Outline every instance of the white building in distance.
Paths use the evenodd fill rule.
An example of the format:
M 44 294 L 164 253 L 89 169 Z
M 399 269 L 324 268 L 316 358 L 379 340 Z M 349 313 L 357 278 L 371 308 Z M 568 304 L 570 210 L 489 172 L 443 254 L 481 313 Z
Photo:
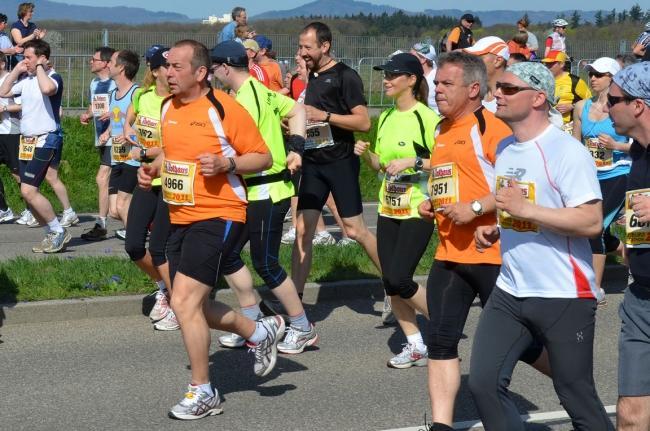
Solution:
M 219 23 L 228 23 L 232 21 L 232 17 L 230 13 L 226 13 L 228 14 L 224 14 L 220 17 L 213 15 L 210 16 L 206 19 L 202 20 L 202 24 L 211 25 Z

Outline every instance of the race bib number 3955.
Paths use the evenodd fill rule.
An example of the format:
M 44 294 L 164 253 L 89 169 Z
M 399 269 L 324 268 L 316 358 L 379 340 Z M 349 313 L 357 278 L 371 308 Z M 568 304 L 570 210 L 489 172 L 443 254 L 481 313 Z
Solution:
M 163 200 L 171 205 L 177 205 L 194 206 L 194 194 L 193 189 L 196 170 L 196 163 L 186 162 L 181 162 L 169 160 L 164 160 L 162 166 L 161 177 L 163 196 Z

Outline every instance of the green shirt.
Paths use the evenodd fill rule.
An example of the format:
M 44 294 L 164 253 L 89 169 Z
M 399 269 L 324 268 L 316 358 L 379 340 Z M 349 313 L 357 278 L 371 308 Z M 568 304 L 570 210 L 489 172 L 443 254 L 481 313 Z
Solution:
M 392 108 L 382 113 L 378 122 L 377 137 L 371 151 L 378 155 L 381 166 L 385 166 L 396 159 L 421 157 L 423 159 L 429 159 L 435 145 L 435 131 L 440 119 L 436 113 L 425 105 L 419 102 L 407 111 L 402 111 Z M 416 172 L 412 167 L 400 172 L 397 177 L 390 179 L 384 176 L 379 193 L 379 213 L 384 216 L 398 219 L 419 218 L 418 205 L 428 198 L 427 185 L 428 175 L 424 172 Z
M 288 115 L 293 108 L 296 102 L 292 99 L 269 89 L 250 76 L 237 91 L 236 99 L 251 115 L 267 145 L 272 156 L 273 164 L 270 169 L 256 174 L 244 175 L 244 179 L 259 176 L 265 176 L 282 172 L 286 169 L 286 153 L 281 125 L 281 119 Z M 280 180 L 275 182 L 247 187 L 249 201 L 256 201 L 270 198 L 275 203 L 294 195 L 294 188 L 291 181 Z

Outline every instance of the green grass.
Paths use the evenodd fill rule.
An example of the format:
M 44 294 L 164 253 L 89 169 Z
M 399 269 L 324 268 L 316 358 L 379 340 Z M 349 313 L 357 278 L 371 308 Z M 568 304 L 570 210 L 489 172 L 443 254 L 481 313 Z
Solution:
M 18 301 L 31 301 L 148 293 L 154 290 L 153 284 L 129 259 L 114 257 L 102 257 L 66 258 L 50 257 L 42 259 L 32 259 L 20 257 L 0 263 L 0 303 L 14 303 Z M 359 245 L 354 245 L 341 248 L 333 246 L 319 246 L 314 249 L 313 264 L 308 281 L 317 282 L 378 277 L 379 273 Z M 434 236 L 422 258 L 415 273 L 427 275 L 438 239 Z M 283 268 L 290 269 L 291 246 L 282 245 L 280 259 Z M 248 267 L 253 268 L 248 253 L 244 253 L 243 258 Z M 256 287 L 261 286 L 264 282 L 253 272 Z M 219 287 L 224 288 L 226 284 L 220 279 Z

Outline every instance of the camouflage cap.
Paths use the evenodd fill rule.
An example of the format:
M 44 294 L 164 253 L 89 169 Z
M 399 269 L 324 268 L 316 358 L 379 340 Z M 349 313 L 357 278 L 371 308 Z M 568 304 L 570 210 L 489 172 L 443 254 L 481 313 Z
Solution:
M 510 72 L 526 83 L 532 88 L 544 93 L 550 106 L 549 115 L 550 122 L 561 128 L 562 122 L 562 115 L 553 107 L 556 103 L 555 90 L 555 80 L 549 69 L 541 63 L 531 62 L 522 62 L 510 65 L 506 68 L 506 72 Z

